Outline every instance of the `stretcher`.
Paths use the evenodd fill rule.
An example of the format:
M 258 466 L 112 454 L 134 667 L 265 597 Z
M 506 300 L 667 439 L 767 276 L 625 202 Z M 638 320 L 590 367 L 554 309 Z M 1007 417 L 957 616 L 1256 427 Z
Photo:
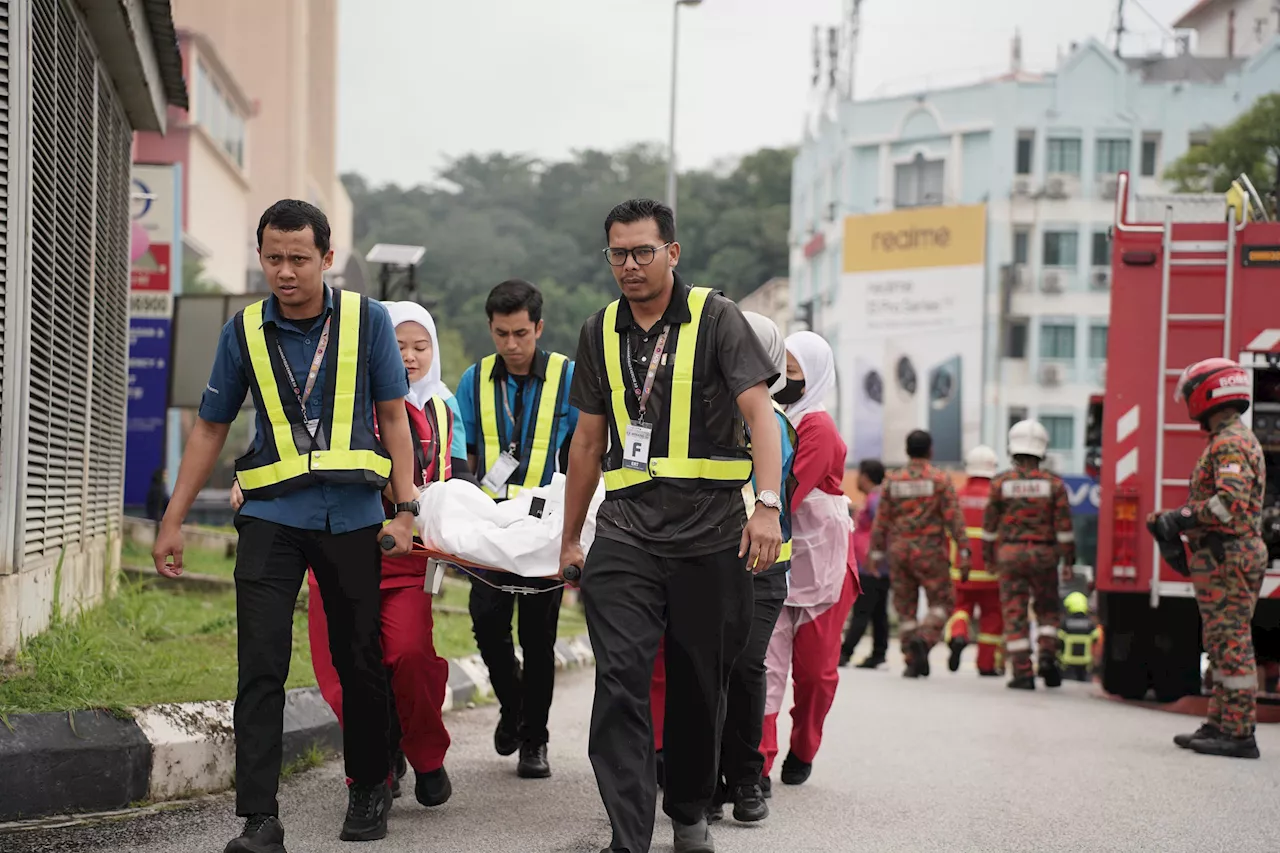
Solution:
M 498 591 L 524 595 L 546 593 L 565 588 L 566 584 L 576 583 L 581 577 L 581 567 L 572 565 L 564 568 L 562 574 L 564 582 L 548 587 L 536 587 L 495 583 L 478 572 L 494 572 L 515 575 L 503 569 L 477 563 L 427 547 L 415 541 L 410 553 L 411 558 L 426 560 L 427 587 L 432 594 L 439 594 L 443 582 L 444 568 L 451 566 Z M 386 534 L 380 538 L 380 547 L 385 551 L 390 551 L 395 545 L 394 537 Z

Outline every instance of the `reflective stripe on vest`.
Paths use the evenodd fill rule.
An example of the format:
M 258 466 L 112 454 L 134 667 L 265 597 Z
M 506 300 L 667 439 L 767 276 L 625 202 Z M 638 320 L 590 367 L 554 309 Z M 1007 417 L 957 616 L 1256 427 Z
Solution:
M 623 379 L 621 337 L 627 332 L 615 332 L 619 301 L 613 301 L 604 311 L 601 327 L 604 359 L 611 401 L 611 451 L 607 454 L 604 475 L 607 498 L 623 497 L 624 490 L 647 486 L 658 480 L 699 480 L 729 487 L 748 483 L 752 476 L 753 464 L 750 458 L 715 458 L 690 453 L 690 440 L 693 399 L 694 370 L 702 318 L 711 288 L 690 288 L 688 299 L 691 321 L 678 327 L 665 423 L 655 424 L 650 449 L 661 449 L 660 432 L 665 432 L 666 455 L 649 458 L 648 471 L 639 471 L 622 467 L 620 463 L 620 441 L 632 419 L 627 401 L 635 396 Z
M 453 415 L 446 402 L 440 396 L 434 396 L 430 399 L 428 410 L 432 415 L 432 428 L 437 447 L 433 481 L 444 481 L 452 478 L 450 451 L 453 437 Z
M 968 582 L 973 583 L 985 582 L 994 583 L 998 582 L 998 576 L 993 572 L 985 568 L 981 570 L 971 570 Z M 950 571 L 953 581 L 961 582 L 961 573 L 955 565 L 958 553 L 958 549 L 954 541 L 952 541 L 950 555 L 952 566 Z M 982 527 L 966 527 L 966 536 L 969 540 L 971 553 L 975 543 L 982 539 L 983 531 Z
M 236 461 L 237 478 L 246 499 L 268 499 L 319 482 L 365 484 L 380 491 L 389 481 L 392 461 L 365 421 L 365 413 L 374 407 L 361 380 L 363 297 L 355 292 L 339 291 L 334 307 L 336 329 L 331 331 L 331 350 L 325 355 L 326 375 L 320 427 L 328 437 L 328 450 L 298 449 L 294 440 L 294 426 L 286 413 L 283 394 L 294 394 L 282 367 L 277 368 L 263 325 L 264 300 L 249 305 L 241 312 L 236 329 L 247 360 L 246 366 L 259 415 L 266 421 L 267 436 L 261 437 L 262 445 Z M 296 400 L 290 399 L 291 409 L 296 408 Z
M 1092 651 L 1093 635 L 1071 634 L 1059 629 L 1058 636 L 1063 645 L 1060 655 L 1060 660 L 1063 665 L 1072 666 L 1086 666 L 1091 664 L 1093 660 Z
M 545 382 L 538 382 L 533 401 L 526 401 L 526 405 L 536 405 L 532 434 L 525 436 L 524 446 L 517 445 L 520 465 L 512 474 L 502 494 L 495 493 L 481 485 L 486 494 L 495 499 L 510 499 L 526 488 L 535 488 L 546 484 L 555 470 L 555 426 L 557 412 L 565 391 L 563 381 L 568 360 L 563 354 L 551 353 L 548 358 Z M 507 394 L 506 380 L 499 387 L 492 375 L 497 359 L 497 355 L 490 355 L 481 361 L 477 369 L 477 401 L 483 442 L 478 442 L 477 478 L 481 480 L 508 446 L 502 444 L 497 412 L 502 411 L 505 425 L 506 410 L 497 394 Z M 523 424 L 518 423 L 512 427 L 519 437 Z

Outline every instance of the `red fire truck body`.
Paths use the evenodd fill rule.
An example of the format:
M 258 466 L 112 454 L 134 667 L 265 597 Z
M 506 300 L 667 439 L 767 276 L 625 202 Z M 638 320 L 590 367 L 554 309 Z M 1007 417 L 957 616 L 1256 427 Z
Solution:
M 1187 365 L 1211 357 L 1231 357 L 1249 369 L 1254 381 L 1254 402 L 1246 418 L 1267 453 L 1267 505 L 1276 507 L 1280 488 L 1280 222 L 1248 222 L 1238 226 L 1223 205 L 1217 209 L 1226 221 L 1175 223 L 1171 207 L 1160 222 L 1129 222 L 1129 175 L 1121 173 L 1112 236 L 1112 283 L 1109 346 L 1098 474 L 1101 492 L 1096 578 L 1104 640 L 1103 685 L 1108 692 L 1132 699 L 1144 698 L 1149 689 L 1164 703 L 1200 692 L 1200 622 L 1191 583 L 1161 560 L 1144 523 L 1149 512 L 1180 507 L 1188 499 L 1189 477 L 1206 443 L 1206 434 L 1187 415 L 1185 405 L 1173 401 L 1177 379 Z M 1280 652 L 1280 550 L 1270 521 L 1270 563 L 1255 621 L 1255 638 L 1260 656 L 1276 660 Z

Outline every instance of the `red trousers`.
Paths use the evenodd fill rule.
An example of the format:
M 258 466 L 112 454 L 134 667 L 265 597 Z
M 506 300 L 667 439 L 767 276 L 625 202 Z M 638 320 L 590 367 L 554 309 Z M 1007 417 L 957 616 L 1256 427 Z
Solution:
M 805 608 L 784 607 L 776 625 L 767 660 L 770 667 L 769 707 L 780 706 L 782 699 L 776 684 L 778 673 L 773 671 L 786 644 L 790 646 L 790 666 L 793 682 L 792 732 L 790 750 L 801 762 L 812 763 L 820 747 L 825 718 L 831 708 L 839 681 L 838 667 L 843 628 L 856 598 L 855 578 L 852 572 L 847 572 L 839 601 L 812 621 L 796 624 L 805 612 Z M 760 750 L 764 757 L 763 776 L 769 776 L 778 751 L 777 732 L 778 711 L 765 715 Z M 782 671 L 782 691 L 785 691 L 786 672 Z
M 956 600 L 955 609 L 946 626 L 944 640 L 948 642 L 953 638 L 960 638 L 968 642 L 975 642 L 973 623 L 976 608 L 978 623 L 976 640 L 978 644 L 977 667 L 980 671 L 996 671 L 1003 667 L 1003 619 L 999 587 L 994 585 L 989 588 L 962 588 L 956 584 Z
M 442 767 L 450 741 L 442 713 L 449 673 L 448 662 L 436 654 L 433 642 L 432 598 L 419 584 L 411 587 L 383 589 L 381 611 L 384 662 L 391 672 L 391 688 L 402 735 L 399 746 L 416 773 L 430 773 Z M 342 725 L 342 688 L 331 658 L 327 622 L 318 586 L 308 573 L 309 584 L 308 623 L 313 666 L 320 692 Z

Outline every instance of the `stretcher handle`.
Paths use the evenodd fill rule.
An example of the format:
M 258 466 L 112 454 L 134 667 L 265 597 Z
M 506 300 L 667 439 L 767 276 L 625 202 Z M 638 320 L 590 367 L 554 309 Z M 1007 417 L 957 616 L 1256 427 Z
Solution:
M 380 547 L 384 552 L 389 552 L 395 548 L 396 542 L 394 536 L 388 534 L 382 536 L 379 540 Z
M 562 574 L 565 581 L 571 583 L 577 582 L 581 578 L 582 572 L 581 566 L 573 565 L 569 565 L 564 568 Z

